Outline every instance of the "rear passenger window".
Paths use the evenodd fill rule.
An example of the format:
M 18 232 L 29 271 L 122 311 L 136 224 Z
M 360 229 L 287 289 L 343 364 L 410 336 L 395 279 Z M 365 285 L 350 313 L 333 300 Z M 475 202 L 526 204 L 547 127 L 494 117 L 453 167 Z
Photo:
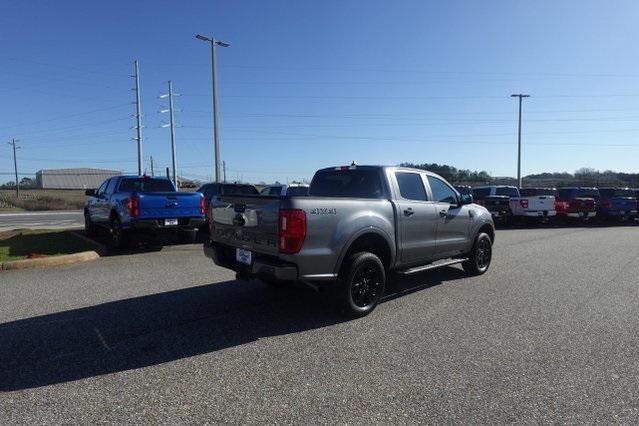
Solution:
M 421 176 L 420 174 L 412 173 L 397 172 L 396 177 L 399 187 L 401 196 L 405 199 L 411 200 L 424 201 L 428 200 Z
M 428 176 L 428 181 L 430 186 L 434 201 L 444 203 L 453 204 L 457 204 L 457 197 L 455 192 L 445 183 L 441 180 L 432 176 Z
M 270 190 L 269 196 L 270 195 L 279 196 L 281 195 L 282 187 L 280 186 L 276 186 L 278 187 L 272 187 Z

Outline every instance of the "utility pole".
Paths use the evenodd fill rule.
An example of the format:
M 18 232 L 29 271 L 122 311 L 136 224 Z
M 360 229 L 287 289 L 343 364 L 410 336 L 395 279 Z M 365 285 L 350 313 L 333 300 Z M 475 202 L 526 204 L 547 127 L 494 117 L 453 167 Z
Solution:
M 14 167 L 15 174 L 16 194 L 16 198 L 19 198 L 19 182 L 18 173 L 17 162 L 16 149 L 21 149 L 15 145 L 19 141 L 14 138 L 10 143 L 9 141 L 9 145 L 12 145 L 13 149 Z
M 515 97 L 519 98 L 519 103 L 518 126 L 518 149 L 517 172 L 517 185 L 520 190 L 522 186 L 521 169 L 521 139 L 522 117 L 522 99 L 530 97 L 530 95 L 526 94 L 512 94 L 511 97 Z
M 175 126 L 174 119 L 174 108 L 173 97 L 174 95 L 172 87 L 172 82 L 168 80 L 168 94 L 159 96 L 162 98 L 168 98 L 169 102 L 169 108 L 161 111 L 163 113 L 169 112 L 169 122 L 168 126 L 164 125 L 161 127 L 170 127 L 171 144 L 172 156 L 172 179 L 174 184 L 177 189 L 178 187 L 176 158 Z M 178 94 L 174 94 L 178 96 Z
M 150 156 L 151 175 L 153 178 L 154 176 L 154 163 L 153 156 Z
M 215 164 L 215 181 L 220 183 L 221 177 L 221 166 L 219 135 L 219 109 L 217 83 L 216 58 L 216 46 L 225 47 L 230 47 L 230 44 L 216 39 L 212 36 L 210 38 L 199 34 L 195 37 L 202 41 L 210 42 L 211 48 L 212 85 L 212 93 L 213 97 L 212 102 L 214 126 L 214 136 Z
M 136 59 L 134 63 L 135 72 L 134 76 L 132 76 L 135 80 L 136 102 L 135 100 L 136 108 L 136 112 L 135 116 L 136 120 L 136 138 L 133 139 L 137 141 L 138 169 L 138 175 L 142 176 L 143 170 L 142 134 L 141 113 L 141 101 L 139 68 L 139 64 Z
M 226 164 L 224 160 L 223 163 L 223 182 L 226 182 Z

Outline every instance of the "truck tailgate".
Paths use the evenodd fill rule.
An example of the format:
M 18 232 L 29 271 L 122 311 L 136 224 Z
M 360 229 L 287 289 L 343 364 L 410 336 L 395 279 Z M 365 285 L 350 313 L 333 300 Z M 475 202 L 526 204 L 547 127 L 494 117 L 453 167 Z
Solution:
M 212 241 L 264 254 L 278 255 L 278 225 L 280 201 L 280 197 L 254 196 L 222 196 L 219 201 L 209 209 L 209 218 L 212 227 L 211 237 Z
M 174 218 L 193 217 L 201 217 L 200 206 L 201 193 L 167 192 L 139 192 L 135 194 L 140 198 L 140 219 Z
M 544 211 L 554 210 L 555 196 L 535 196 L 533 197 L 526 197 L 528 200 L 528 208 L 525 210 Z
M 506 196 L 500 196 L 494 195 L 496 196 L 489 196 L 484 199 L 484 205 L 488 210 L 492 212 L 494 211 L 498 212 L 502 211 L 506 211 L 510 209 L 509 204 L 510 197 Z
M 613 197 L 611 200 L 611 209 L 614 210 L 629 212 L 633 210 L 637 210 L 637 202 L 635 198 L 627 197 Z

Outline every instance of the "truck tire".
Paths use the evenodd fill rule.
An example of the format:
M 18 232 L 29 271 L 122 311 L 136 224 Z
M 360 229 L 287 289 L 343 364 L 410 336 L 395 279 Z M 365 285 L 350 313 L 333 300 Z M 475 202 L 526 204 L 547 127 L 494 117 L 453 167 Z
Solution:
M 473 275 L 482 275 L 488 270 L 492 257 L 492 241 L 488 233 L 480 232 L 476 238 L 468 261 L 462 263 L 462 266 L 466 273 Z
M 96 235 L 96 230 L 95 225 L 91 219 L 89 213 L 85 211 L 84 216 L 85 230 L 85 234 L 90 237 L 92 237 Z
M 110 224 L 110 232 L 111 238 L 110 243 L 112 248 L 117 249 L 124 249 L 128 247 L 130 242 L 129 233 L 123 229 L 119 217 L 112 217 Z
M 197 230 L 187 230 L 183 231 L 178 232 L 178 238 L 180 243 L 183 244 L 192 244 L 196 242 L 197 238 Z
M 367 252 L 359 252 L 350 256 L 344 263 L 339 274 L 337 284 L 335 288 L 335 300 L 343 313 L 348 316 L 353 318 L 362 317 L 373 311 L 383 296 L 386 282 L 386 274 L 385 269 L 381 261 L 375 254 Z

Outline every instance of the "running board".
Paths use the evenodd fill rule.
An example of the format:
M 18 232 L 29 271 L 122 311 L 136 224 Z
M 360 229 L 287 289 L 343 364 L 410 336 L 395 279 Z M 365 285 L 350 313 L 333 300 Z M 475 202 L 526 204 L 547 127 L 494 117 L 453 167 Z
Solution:
M 468 258 L 459 258 L 457 259 L 453 259 L 441 262 L 434 263 L 426 265 L 415 267 L 405 270 L 397 271 L 398 274 L 404 275 L 408 275 L 429 270 L 436 269 L 442 267 L 449 266 L 457 264 L 462 263 L 469 260 Z

